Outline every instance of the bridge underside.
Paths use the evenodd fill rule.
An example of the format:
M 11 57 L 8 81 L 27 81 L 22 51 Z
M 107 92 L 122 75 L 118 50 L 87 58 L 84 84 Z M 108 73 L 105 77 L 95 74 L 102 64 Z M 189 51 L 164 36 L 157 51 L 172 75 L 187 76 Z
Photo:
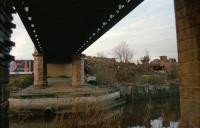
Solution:
M 14 3 L 17 10 L 33 42 L 39 53 L 43 53 L 46 60 L 48 62 L 62 63 L 71 61 L 72 54 L 79 54 L 92 44 L 95 41 L 136 7 L 144 0 L 95 0 L 31 0 L 15 0 Z

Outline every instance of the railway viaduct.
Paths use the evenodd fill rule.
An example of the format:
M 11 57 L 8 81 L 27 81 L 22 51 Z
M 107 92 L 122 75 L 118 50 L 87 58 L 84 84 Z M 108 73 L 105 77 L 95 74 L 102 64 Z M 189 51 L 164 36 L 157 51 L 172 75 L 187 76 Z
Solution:
M 83 67 L 84 63 L 81 54 L 82 52 L 131 11 L 140 4 L 144 0 L 31 0 L 0 0 L 0 127 L 3 128 L 8 126 L 8 117 L 7 112 L 9 103 L 8 102 L 8 97 L 7 84 L 9 80 L 9 63 L 13 58 L 13 56 L 9 54 L 15 43 L 10 40 L 12 32 L 12 29 L 17 26 L 11 22 L 13 19 L 12 14 L 17 12 L 21 18 L 36 48 L 36 52 L 34 54 L 35 73 L 34 88 L 44 88 L 47 84 L 47 63 L 54 67 L 65 64 L 72 63 L 72 86 L 79 86 L 83 81 L 83 73 L 84 75 Z M 174 0 L 175 4 L 176 23 L 177 35 L 178 56 L 179 68 L 180 90 L 181 116 L 181 128 L 196 128 L 200 127 L 200 0 Z

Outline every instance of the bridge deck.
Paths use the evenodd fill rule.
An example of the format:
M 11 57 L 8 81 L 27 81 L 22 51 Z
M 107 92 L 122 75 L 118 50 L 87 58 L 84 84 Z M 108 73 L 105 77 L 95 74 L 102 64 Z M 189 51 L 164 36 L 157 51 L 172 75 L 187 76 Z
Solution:
M 71 61 L 72 54 L 79 54 L 87 48 L 107 31 L 124 17 L 132 10 L 140 4 L 144 0 L 58 0 L 14 0 L 15 5 L 18 12 L 30 36 L 38 51 L 45 54 L 47 62 L 64 62 Z

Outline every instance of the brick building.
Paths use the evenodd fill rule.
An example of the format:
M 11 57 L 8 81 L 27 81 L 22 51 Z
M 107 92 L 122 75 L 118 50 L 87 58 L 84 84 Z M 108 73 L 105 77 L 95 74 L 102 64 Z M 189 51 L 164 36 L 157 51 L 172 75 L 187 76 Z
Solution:
M 173 71 L 177 69 L 178 63 L 177 64 L 176 59 L 172 58 L 169 58 L 168 60 L 167 56 L 160 56 L 160 59 L 154 59 L 154 60 L 150 62 L 150 65 L 153 70 L 158 70 L 156 71 L 161 70 L 168 72 L 169 72 Z

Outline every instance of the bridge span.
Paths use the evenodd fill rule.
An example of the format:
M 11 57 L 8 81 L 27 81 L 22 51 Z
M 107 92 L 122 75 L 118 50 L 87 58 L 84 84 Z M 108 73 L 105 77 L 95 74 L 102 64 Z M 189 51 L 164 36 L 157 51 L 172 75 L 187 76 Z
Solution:
M 139 5 L 143 0 L 103 0 L 99 1 L 89 0 L 59 0 L 61 1 L 53 0 L 36 0 L 32 1 L 24 0 L 15 0 L 14 4 L 19 15 L 22 20 L 36 48 L 36 52 L 33 54 L 34 58 L 34 86 L 37 88 L 45 87 L 47 84 L 46 76 L 51 76 L 53 71 L 56 72 L 56 70 L 60 71 L 60 66 L 65 67 L 70 64 L 72 65 L 70 69 L 72 74 L 72 86 L 80 86 L 84 81 L 84 63 L 82 58 L 81 53 L 112 27 L 124 17 L 131 11 Z M 61 76 L 66 76 L 67 73 L 59 74 Z M 61 70 L 65 70 L 64 68 Z

